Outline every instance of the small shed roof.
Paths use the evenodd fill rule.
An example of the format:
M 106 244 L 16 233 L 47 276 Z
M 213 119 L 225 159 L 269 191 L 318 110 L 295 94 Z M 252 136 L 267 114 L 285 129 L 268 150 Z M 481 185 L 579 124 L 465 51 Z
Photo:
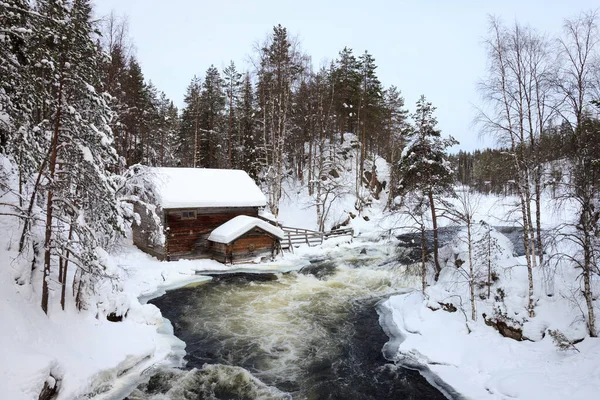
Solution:
M 158 189 L 160 197 L 160 206 L 165 209 L 172 208 L 207 207 L 261 207 L 266 205 L 266 198 L 254 181 L 244 170 L 222 169 L 186 168 L 151 168 L 152 172 L 156 175 Z
M 279 228 L 263 220 L 249 216 L 241 215 L 235 217 L 212 231 L 208 239 L 209 240 L 214 242 L 227 244 L 230 243 L 252 229 L 257 227 L 267 232 L 280 239 L 284 239 L 284 232 Z

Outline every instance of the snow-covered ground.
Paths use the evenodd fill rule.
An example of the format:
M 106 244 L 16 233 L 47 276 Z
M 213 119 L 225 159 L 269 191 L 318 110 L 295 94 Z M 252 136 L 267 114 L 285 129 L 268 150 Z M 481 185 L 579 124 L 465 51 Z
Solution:
M 550 285 L 547 271 L 535 270 L 536 317 L 526 317 L 527 282 L 523 260 L 512 255 L 509 242 L 495 232 L 501 250 L 496 262 L 497 279 L 490 299 L 481 298 L 476 302 L 478 321 L 469 321 L 470 310 L 466 281 L 455 266 L 455 255 L 465 259 L 464 240 L 459 236 L 442 251 L 444 266 L 439 282 L 429 287 L 424 295 L 418 291 L 393 297 L 384 303 L 393 335 L 386 353 L 407 364 L 421 363 L 468 399 L 595 399 L 600 387 L 600 340 L 588 338 L 579 306 L 571 300 L 578 287 L 577 270 L 565 264 L 557 264 Z M 102 399 L 119 398 L 135 385 L 144 371 L 163 365 L 181 365 L 185 345 L 172 335 L 172 328 L 157 308 L 145 301 L 170 289 L 190 284 L 199 284 L 210 278 L 196 273 L 222 271 L 283 272 L 301 268 L 306 257 L 324 255 L 346 238 L 327 240 L 322 248 L 305 248 L 266 264 L 237 265 L 235 269 L 210 260 L 161 262 L 139 251 L 127 241 L 108 256 L 112 271 L 117 273 L 116 291 L 108 284 L 98 295 L 96 308 L 78 312 L 69 296 L 65 312 L 59 309 L 59 293 L 51 293 L 49 317 L 40 310 L 40 285 L 24 283 L 19 280 L 23 260 L 18 260 L 15 247 L 20 229 L 13 217 L 0 216 L 0 259 L 0 314 L 5 319 L 0 335 L 0 392 L 7 399 L 37 399 L 46 381 L 51 387 L 56 379 L 60 381 L 59 399 L 91 397 Z M 371 205 L 358 216 L 354 207 L 356 199 L 352 193 L 340 197 L 330 208 L 325 229 L 347 220 L 361 240 L 390 240 L 390 234 L 411 231 L 401 216 L 384 212 L 387 199 L 384 191 L 380 199 L 370 199 Z M 304 185 L 287 181 L 286 194 L 281 205 L 280 217 L 286 225 L 316 229 L 317 219 L 314 204 Z M 516 198 L 478 195 L 475 221 L 483 220 L 492 225 L 518 225 L 518 219 L 506 217 L 514 211 Z M 482 312 L 492 316 L 496 307 L 522 325 L 523 334 L 531 340 L 519 341 L 503 337 L 483 321 Z M 551 201 L 544 201 L 543 229 L 552 229 L 573 214 L 566 205 L 557 210 Z M 547 333 L 549 329 L 558 329 L 570 339 L 584 339 L 573 350 L 559 351 Z M 122 323 L 110 322 L 105 318 L 108 310 L 127 313 Z M 388 179 L 384 160 L 376 160 L 379 180 Z M 439 303 L 453 304 L 459 311 L 443 311 Z M 492 299 L 499 295 L 498 288 L 502 289 L 501 300 Z
M 464 316 L 459 312 L 450 313 L 440 310 L 434 311 L 427 307 L 428 302 L 419 291 L 393 297 L 384 304 L 392 311 L 393 322 L 398 328 L 400 342 L 397 356 L 400 361 L 414 361 L 426 365 L 443 380 L 468 399 L 576 399 L 581 400 L 597 398 L 600 388 L 600 340 L 588 338 L 576 345 L 579 350 L 559 351 L 548 335 L 538 342 L 518 341 L 500 336 L 497 331 L 481 322 L 469 323 L 470 334 L 467 329 Z M 549 302 L 543 308 L 552 307 L 553 303 Z

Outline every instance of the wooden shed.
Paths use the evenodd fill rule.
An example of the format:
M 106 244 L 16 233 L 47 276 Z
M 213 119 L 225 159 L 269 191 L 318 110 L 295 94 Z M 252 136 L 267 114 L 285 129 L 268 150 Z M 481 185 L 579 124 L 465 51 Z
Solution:
M 218 261 L 224 263 L 234 263 L 250 261 L 259 258 L 275 256 L 280 250 L 280 242 L 284 237 L 284 232 L 279 228 L 258 218 L 241 215 L 234 218 L 213 230 L 208 238 L 213 258 Z
M 252 217 L 258 217 L 259 208 L 266 206 L 265 196 L 247 173 L 241 170 L 232 170 L 189 168 L 150 168 L 155 178 L 160 199 L 157 210 L 164 235 L 164 241 L 158 241 L 150 234 L 155 230 L 156 222 L 151 220 L 141 209 L 133 208 L 140 216 L 139 223 L 133 226 L 133 243 L 142 250 L 160 259 L 167 260 L 203 258 L 208 258 L 212 256 L 210 244 L 207 240 L 212 231 L 235 217 L 242 215 Z

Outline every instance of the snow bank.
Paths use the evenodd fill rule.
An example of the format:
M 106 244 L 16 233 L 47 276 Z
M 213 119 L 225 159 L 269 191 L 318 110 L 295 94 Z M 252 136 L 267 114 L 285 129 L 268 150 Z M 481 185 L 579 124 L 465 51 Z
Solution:
M 600 390 L 600 371 L 597 366 L 600 355 L 600 340 L 589 338 L 577 345 L 581 352 L 559 352 L 549 336 L 538 342 L 524 341 L 520 342 L 500 336 L 498 332 L 482 323 L 469 323 L 470 335 L 465 318 L 460 312 L 451 313 L 440 310 L 434 311 L 427 307 L 428 302 L 419 291 L 408 294 L 392 297 L 384 304 L 391 312 L 400 336 L 396 358 L 400 361 L 407 359 L 414 362 L 427 365 L 431 370 L 465 397 L 476 399 L 564 399 L 581 400 L 595 398 Z
M 193 270 L 176 269 L 172 272 L 166 272 L 168 265 L 155 260 L 155 264 L 162 264 L 162 270 L 153 265 L 149 271 L 141 272 L 145 266 L 141 252 L 136 256 L 141 263 L 127 266 L 121 273 L 122 282 L 126 289 L 119 293 L 98 293 L 99 302 L 109 299 L 114 310 L 124 306 L 126 314 L 122 322 L 111 322 L 107 320 L 101 302 L 96 310 L 78 312 L 70 300 L 65 311 L 59 309 L 59 293 L 51 293 L 49 316 L 45 315 L 41 310 L 37 285 L 19 285 L 14 282 L 13 251 L 2 252 L 0 275 L 0 313 L 6 323 L 0 333 L 0 344 L 2 351 L 0 362 L 0 392 L 3 398 L 14 400 L 25 399 L 37 399 L 45 382 L 58 382 L 59 390 L 58 399 L 72 399 L 101 393 L 109 398 L 128 381 L 135 382 L 143 370 L 157 364 L 180 366 L 182 362 L 184 344 L 172 335 L 172 329 L 155 306 L 138 302 L 137 296 L 157 290 L 160 285 L 188 281 L 196 278 Z M 3 250 L 9 245 L 4 241 Z M 115 261 L 122 261 L 121 257 L 116 257 Z
M 210 241 L 227 244 L 231 242 L 250 230 L 256 227 L 261 229 L 280 239 L 284 239 L 284 232 L 279 228 L 267 222 L 257 218 L 243 215 L 239 215 L 213 230 L 208 238 Z
M 164 208 L 219 207 L 261 207 L 266 205 L 266 200 L 264 195 L 247 173 L 241 170 L 190 168 L 149 168 L 156 177 L 157 181 L 157 187 L 161 200 L 160 205 Z
M 577 271 L 566 266 L 559 266 L 556 271 L 556 296 L 546 296 L 543 271 L 534 268 L 534 277 L 536 298 L 535 317 L 529 317 L 527 311 L 528 290 L 526 269 L 523 258 L 512 256 L 511 244 L 503 235 L 491 230 L 497 248 L 495 257 L 492 261 L 496 277 L 490 291 L 491 297 L 487 298 L 487 287 L 481 285 L 476 288 L 476 308 L 477 320 L 472 322 L 468 280 L 465 273 L 469 266 L 460 262 L 468 262 L 465 232 L 460 232 L 440 253 L 443 268 L 437 283 L 427 288 L 425 295 L 418 291 L 392 297 L 381 305 L 391 317 L 391 339 L 385 350 L 388 356 L 404 364 L 425 366 L 465 397 L 477 399 L 594 399 L 600 390 L 600 372 L 598 368 L 600 357 L 600 339 L 586 337 L 586 325 L 566 296 L 572 289 L 567 282 L 576 282 Z M 519 341 L 501 336 L 498 331 L 485 323 L 482 314 L 500 316 L 508 325 L 518 327 L 527 340 Z M 559 351 L 548 333 L 548 329 L 559 329 L 571 340 L 586 338 L 575 346 L 580 350 Z M 485 281 L 487 275 L 481 276 L 487 260 L 475 257 L 474 261 L 476 282 Z M 479 241 L 488 228 L 483 225 L 473 228 L 473 241 Z M 444 311 L 441 304 L 450 304 L 457 308 L 455 312 Z

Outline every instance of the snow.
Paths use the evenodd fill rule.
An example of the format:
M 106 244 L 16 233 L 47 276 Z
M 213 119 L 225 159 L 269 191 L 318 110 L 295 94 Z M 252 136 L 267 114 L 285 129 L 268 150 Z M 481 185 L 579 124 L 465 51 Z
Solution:
M 155 306 L 141 304 L 136 297 L 144 286 L 149 290 L 156 290 L 162 282 L 161 274 L 144 274 L 146 279 L 131 279 L 141 264 L 122 272 L 123 283 L 129 289 L 117 294 L 104 293 L 127 307 L 127 317 L 120 323 L 109 322 L 102 314 L 101 309 L 78 312 L 72 303 L 68 303 L 65 311 L 59 310 L 58 293 L 51 294 L 49 316 L 44 315 L 39 305 L 38 285 L 15 285 L 13 251 L 2 252 L 0 275 L 0 312 L 6 324 L 0 333 L 0 344 L 2 351 L 0 366 L 0 391 L 5 399 L 37 399 L 45 381 L 55 379 L 59 380 L 60 389 L 58 399 L 80 398 L 92 393 L 109 392 L 118 388 L 117 377 L 123 381 L 137 377 L 145 369 L 156 364 L 181 365 L 184 344 L 172 335 L 172 331 Z M 185 278 L 193 278 L 193 270 Z M 8 245 L 3 239 L 2 248 Z
M 345 238 L 324 241 L 323 247 L 304 247 L 271 263 L 239 265 L 234 269 L 212 260 L 182 260 L 175 262 L 161 262 L 126 243 L 106 255 L 111 271 L 117 274 L 119 291 L 113 291 L 110 283 L 102 287 L 93 309 L 78 312 L 71 302 L 63 312 L 58 305 L 58 293 L 51 293 L 49 317 L 39 307 L 39 272 L 32 285 L 17 283 L 21 260 L 16 255 L 19 228 L 14 218 L 1 216 L 0 231 L 9 233 L 0 237 L 0 313 L 6 323 L 0 331 L 0 394 L 7 399 L 36 399 L 45 382 L 60 381 L 59 399 L 94 397 L 98 400 L 124 397 L 139 381 L 144 370 L 162 365 L 181 366 L 185 344 L 173 336 L 173 328 L 147 300 L 172 289 L 190 284 L 201 284 L 211 279 L 206 274 L 241 272 L 286 272 L 300 269 L 308 256 L 320 256 L 333 249 L 344 251 L 340 244 Z M 431 382 L 443 388 L 444 382 L 467 399 L 594 399 L 600 391 L 600 340 L 587 336 L 584 321 L 569 295 L 578 291 L 577 270 L 562 264 L 556 266 L 551 290 L 544 286 L 543 271 L 535 269 L 536 316 L 530 319 L 524 311 L 527 298 L 527 281 L 523 258 L 513 256 L 510 242 L 500 234 L 494 233 L 502 250 L 497 258 L 499 279 L 505 292 L 504 311 L 522 324 L 523 334 L 531 340 L 519 341 L 503 337 L 481 319 L 482 313 L 493 314 L 494 301 L 477 300 L 477 321 L 469 321 L 468 289 L 464 277 L 453 264 L 455 255 L 465 259 L 464 230 L 440 252 L 444 268 L 438 282 L 424 292 L 414 291 L 393 296 L 381 304 L 381 323 L 391 339 L 383 350 L 386 356 L 418 370 Z M 231 206 L 265 206 L 264 196 L 249 177 L 242 171 L 194 169 L 156 168 L 155 172 L 161 184 L 162 207 Z M 363 239 L 391 241 L 390 234 L 409 230 L 397 214 L 385 213 L 386 195 L 370 200 L 371 205 L 354 217 L 356 196 L 350 193 L 339 198 L 332 206 L 326 222 L 327 228 L 346 220 Z M 287 225 L 316 229 L 315 199 L 309 195 L 305 185 L 287 180 L 279 216 Z M 474 220 L 484 220 L 493 225 L 505 224 L 519 226 L 518 214 L 509 222 L 506 216 L 515 210 L 516 198 L 480 194 Z M 281 231 L 264 221 L 246 217 L 215 229 L 213 235 L 227 243 L 254 226 Z M 544 229 L 554 228 L 573 215 L 572 205 L 566 204 L 557 211 L 545 197 L 542 224 Z M 558 351 L 547 329 L 559 329 L 570 339 L 584 339 L 575 345 L 578 350 Z M 376 159 L 378 179 L 385 181 L 390 171 L 384 160 Z M 121 323 L 106 321 L 106 315 L 114 311 L 127 315 Z M 441 310 L 440 302 L 451 303 L 460 309 L 454 313 Z M 347 175 L 355 174 L 349 159 Z M 481 235 L 478 227 L 472 234 Z
M 1 110 L 0 111 L 0 123 L 7 125 L 7 126 L 10 125 L 10 119 L 9 114 Z
M 95 162 L 94 158 L 90 150 L 87 146 L 81 146 L 80 149 L 82 153 L 83 159 L 88 162 L 92 164 Z
M 185 344 L 173 335 L 173 328 L 154 305 L 145 304 L 149 299 L 162 295 L 165 291 L 192 284 L 199 284 L 213 279 L 197 273 L 231 273 L 231 268 L 212 260 L 182 260 L 174 262 L 162 262 L 127 244 L 121 250 L 109 256 L 114 267 L 120 269 L 121 292 L 113 293 L 107 288 L 97 296 L 113 303 L 113 308 L 124 307 L 128 313 L 121 323 L 108 322 L 100 308 L 95 312 L 77 312 L 72 305 L 65 311 L 59 310 L 57 294 L 52 295 L 50 302 L 52 306 L 49 318 L 41 310 L 36 286 L 16 285 L 13 273 L 14 251 L 2 252 L 0 275 L 0 313 L 5 321 L 11 321 L 0 332 L 0 345 L 3 350 L 0 359 L 0 392 L 3 398 L 14 400 L 37 399 L 44 383 L 51 375 L 60 380 L 59 400 L 93 397 L 98 400 L 121 398 L 140 382 L 142 371 L 161 366 L 182 366 Z M 307 263 L 290 254 L 286 259 L 260 265 L 242 264 L 235 266 L 237 272 L 271 273 L 290 272 L 301 268 Z M 3 250 L 8 247 L 7 237 L 1 239 Z M 2 223 L 2 228 L 16 228 Z
M 385 331 L 391 335 L 387 348 L 391 352 L 390 357 L 405 365 L 418 370 L 433 384 L 444 390 L 444 382 L 466 399 L 593 399 L 600 390 L 600 340 L 588 336 L 580 308 L 585 309 L 585 304 L 573 302 L 573 293 L 580 293 L 579 271 L 568 265 L 558 264 L 550 274 L 540 268 L 534 269 L 536 304 L 534 318 L 528 318 L 526 310 L 528 291 L 524 257 L 514 257 L 511 242 L 497 231 L 491 231 L 500 248 L 496 260 L 505 297 L 503 306 L 508 315 L 522 322 L 523 335 L 531 340 L 519 341 L 504 337 L 482 320 L 482 312 L 492 316 L 494 301 L 481 300 L 477 302 L 478 321 L 467 321 L 470 315 L 468 285 L 464 276 L 453 266 L 454 254 L 466 260 L 465 232 L 461 230 L 457 236 L 440 254 L 445 264 L 438 284 L 429 286 L 424 296 L 418 291 L 393 297 L 383 303 L 380 318 L 389 317 L 382 325 L 394 328 Z M 383 212 L 387 199 L 383 192 L 380 200 L 371 199 L 372 205 L 348 222 L 359 237 L 374 240 L 394 234 L 410 231 L 410 224 L 399 214 Z M 474 207 L 474 240 L 481 236 L 479 221 L 484 221 L 491 225 L 520 227 L 521 223 L 518 197 L 477 194 L 470 197 Z M 305 187 L 289 181 L 285 190 L 291 195 L 282 201 L 279 216 L 286 221 L 286 225 L 316 229 L 315 203 Z M 550 231 L 559 227 L 575 215 L 575 205 L 564 201 L 558 208 L 548 192 L 543 194 L 541 228 Z M 340 197 L 333 205 L 325 229 L 356 213 L 354 194 Z M 548 329 L 558 329 L 570 339 L 583 341 L 575 345 L 579 351 L 559 351 L 548 333 Z M 388 180 L 389 172 L 385 160 L 376 159 L 377 177 L 382 181 Z M 328 250 L 314 247 L 301 249 L 303 253 L 318 256 Z M 437 301 L 454 304 L 459 310 L 453 313 L 442 310 Z M 559 252 L 573 254 L 572 248 L 552 249 L 552 254 Z M 349 176 L 355 173 L 351 158 L 347 164 Z M 439 227 L 454 224 L 447 219 L 439 219 Z M 459 207 L 457 199 L 445 199 Z M 474 262 L 481 268 L 482 259 Z M 461 302 L 466 314 L 460 311 Z
M 274 223 L 277 223 L 278 221 L 278 220 L 271 212 L 266 210 L 267 209 L 263 209 L 259 211 L 259 216 L 264 219 L 265 219 Z
M 280 239 L 284 239 L 284 232 L 279 228 L 267 222 L 257 218 L 243 215 L 239 215 L 228 221 L 212 231 L 208 239 L 209 240 L 214 242 L 228 244 L 255 227 L 259 228 L 273 235 Z
M 470 320 L 468 283 L 464 273 L 453 264 L 456 257 L 468 261 L 464 229 L 446 246 L 439 251 L 443 266 L 438 282 L 428 287 L 424 294 L 419 291 L 392 297 L 382 304 L 390 320 L 386 322 L 394 326 L 392 338 L 387 346 L 392 351 L 392 358 L 401 363 L 424 366 L 463 396 L 476 399 L 575 399 L 579 400 L 595 398 L 600 390 L 600 372 L 598 368 L 600 357 L 600 339 L 587 337 L 585 323 L 566 296 L 573 291 L 568 282 L 577 282 L 578 271 L 566 265 L 557 265 L 554 281 L 556 296 L 545 296 L 547 288 L 544 284 L 544 272 L 539 268 L 533 270 L 536 297 L 535 316 L 529 317 L 526 310 L 528 294 L 525 258 L 512 256 L 512 243 L 498 232 L 492 231 L 500 246 L 495 262 L 499 280 L 492 287 L 492 298 L 499 286 L 504 292 L 502 301 L 477 297 L 476 306 L 478 320 Z M 520 341 L 504 337 L 483 321 L 482 314 L 493 315 L 496 307 L 501 307 L 509 325 L 520 325 L 526 340 Z M 548 333 L 548 329 L 558 329 L 571 340 L 584 339 L 575 345 L 578 350 L 561 351 L 556 347 Z M 456 313 L 441 310 L 440 303 L 452 303 L 457 309 Z M 481 237 L 483 228 L 477 223 L 473 229 L 474 241 Z M 483 261 L 475 258 L 476 274 Z M 553 219 L 553 225 L 561 221 L 561 217 Z
M 164 208 L 217 207 L 261 207 L 266 205 L 266 200 L 264 195 L 247 173 L 241 170 L 186 168 L 149 168 L 156 175 L 157 185 L 161 200 L 160 205 Z
M 60 295 L 52 274 L 48 316 L 40 308 L 42 268 L 38 261 L 31 277 L 23 275 L 31 270 L 31 254 L 19 257 L 17 251 L 20 229 L 18 219 L 3 214 L 0 218 L 0 241 L 0 314 L 5 322 L 0 332 L 0 391 L 3 400 L 37 399 L 45 383 L 59 385 L 57 400 L 93 398 L 98 400 L 124 398 L 140 381 L 146 370 L 163 366 L 176 367 L 183 365 L 185 344 L 173 335 L 173 328 L 154 305 L 146 304 L 148 300 L 172 289 L 190 284 L 200 284 L 213 278 L 196 272 L 225 272 L 230 268 L 211 260 L 182 260 L 175 262 L 162 262 L 142 252 L 133 246 L 130 237 L 109 252 L 99 249 L 99 255 L 107 265 L 106 273 L 117 278 L 98 286 L 95 294 L 85 303 L 90 305 L 87 310 L 78 311 L 71 296 L 67 294 L 65 311 L 60 308 Z M 291 255 L 284 260 L 278 258 L 274 262 L 260 265 L 244 264 L 236 266 L 236 270 L 275 273 L 297 270 L 305 265 L 298 257 Z M 9 174 L 17 169 L 5 158 L 0 156 L 0 170 Z M 7 192 L 2 199 L 4 204 L 17 202 L 17 198 Z M 106 315 L 113 314 L 124 317 L 121 322 L 110 322 Z M 0 205 L 0 212 L 13 212 L 6 205 Z M 68 282 L 72 281 L 74 268 L 70 268 Z
M 539 342 L 517 341 L 500 336 L 498 332 L 482 323 L 468 324 L 472 332 L 468 334 L 464 316 L 458 312 L 450 313 L 439 310 L 433 311 L 426 306 L 427 301 L 419 291 L 393 297 L 384 304 L 392 312 L 393 321 L 401 334 L 397 357 L 399 361 L 405 358 L 418 363 L 427 365 L 431 370 L 465 397 L 476 399 L 504 399 L 508 398 L 529 399 L 595 399 L 600 389 L 600 371 L 597 366 L 600 355 L 600 340 L 589 338 L 577 345 L 581 352 L 559 352 L 548 335 Z

